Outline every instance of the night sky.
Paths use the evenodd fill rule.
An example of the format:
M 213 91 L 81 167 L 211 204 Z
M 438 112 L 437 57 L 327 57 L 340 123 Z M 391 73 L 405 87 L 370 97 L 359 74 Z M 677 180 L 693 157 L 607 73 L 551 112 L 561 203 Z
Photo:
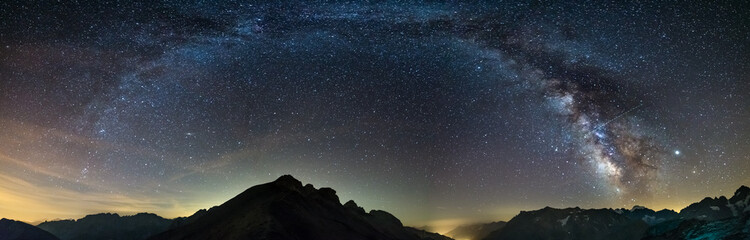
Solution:
M 336 189 L 343 202 L 352 199 L 365 208 L 388 210 L 409 226 L 435 225 L 441 232 L 458 223 L 509 219 L 522 210 L 552 207 L 646 207 L 680 209 L 707 196 L 731 195 L 741 184 L 750 185 L 750 8 L 747 1 L 630 3 L 568 2 L 407 3 L 403 2 L 223 2 L 195 1 L 105 1 L 95 4 L 73 1 L 1 1 L 0 6 L 0 216 L 31 222 L 59 218 L 79 218 L 97 212 L 153 212 L 165 217 L 188 216 L 197 210 L 218 205 L 251 186 L 291 174 L 303 182 Z

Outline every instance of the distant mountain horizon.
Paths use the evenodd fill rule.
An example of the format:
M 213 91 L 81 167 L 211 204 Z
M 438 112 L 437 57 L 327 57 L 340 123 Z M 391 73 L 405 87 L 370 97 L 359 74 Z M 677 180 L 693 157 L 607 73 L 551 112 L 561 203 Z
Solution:
M 173 217 L 166 217 L 157 212 L 140 211 L 134 212 L 103 211 L 101 212 L 93 212 L 87 213 L 78 218 L 73 217 L 67 218 L 57 218 L 34 220 L 33 221 L 18 219 L 12 219 L 12 220 L 36 226 L 42 223 L 47 222 L 70 220 L 76 220 L 84 218 L 88 216 L 102 214 L 114 214 L 123 217 L 134 216 L 140 214 L 154 214 L 166 219 L 176 219 L 190 217 L 193 214 L 187 215 L 180 215 Z M 583 209 L 622 209 L 645 208 L 657 211 L 657 208 L 653 208 L 646 205 L 634 204 L 630 208 L 616 207 L 585 207 L 580 205 L 572 206 L 555 206 L 549 205 L 541 207 L 535 210 L 546 208 L 544 207 L 557 208 L 575 208 L 577 207 Z M 464 223 L 456 224 L 456 227 L 461 226 L 470 225 L 485 224 L 498 221 L 505 222 L 509 221 L 512 217 L 508 218 L 498 218 L 491 220 L 485 220 L 469 221 Z M 705 199 L 719 199 L 723 196 L 716 196 L 712 197 L 705 197 L 696 199 L 697 202 L 687 203 L 683 208 L 669 208 L 663 207 L 658 211 L 667 210 L 678 212 Z M 428 229 L 434 227 L 428 224 L 406 224 L 417 229 Z M 523 208 L 518 210 L 519 213 L 523 211 L 532 211 L 536 209 Z M 195 211 L 206 210 L 212 206 L 206 206 Z M 745 185 L 741 185 L 739 189 L 746 188 L 750 188 Z M 512 216 L 514 217 L 518 214 Z
M 35 226 L 20 223 L 11 225 L 16 232 L 35 232 L 47 232 L 62 240 L 93 239 L 208 239 L 215 236 L 224 236 L 215 239 L 243 239 L 248 236 L 267 236 L 259 239 L 292 239 L 303 236 L 318 236 L 309 239 L 418 239 L 467 239 L 471 240 L 522 239 L 679 239 L 699 234 L 713 234 L 733 238 L 746 236 L 750 229 L 750 188 L 744 185 L 738 188 L 731 197 L 707 197 L 678 211 L 666 209 L 657 211 L 636 205 L 629 209 L 617 208 L 583 209 L 579 207 L 565 208 L 555 208 L 547 207 L 532 211 L 521 211 L 514 217 L 507 221 L 461 225 L 443 235 L 404 226 L 398 218 L 384 211 L 374 210 L 367 212 L 351 200 L 342 204 L 333 188 L 316 188 L 309 184 L 303 186 L 301 182 L 290 175 L 285 175 L 272 182 L 254 186 L 218 206 L 199 210 L 190 216 L 167 219 L 152 213 L 139 213 L 131 215 L 121 215 L 117 213 L 105 213 L 91 214 L 79 219 L 45 221 Z
M 62 240 L 76 240 L 97 239 L 120 240 L 140 240 L 145 239 L 152 235 L 165 231 L 171 226 L 173 220 L 163 218 L 155 214 L 149 213 L 141 213 L 130 216 L 119 216 L 118 214 L 104 213 L 99 214 L 93 214 L 77 220 L 66 220 L 46 222 L 40 223 L 37 227 L 53 234 Z
M 36 226 L 45 222 L 50 222 L 70 220 L 78 220 L 89 216 L 103 214 L 114 214 L 123 217 L 134 216 L 140 214 L 153 214 L 166 219 L 175 219 L 186 218 L 192 215 L 181 215 L 174 217 L 166 217 L 156 212 L 140 211 L 136 212 L 101 211 L 103 212 L 92 212 L 84 214 L 77 218 L 73 217 L 67 218 L 58 218 L 34 220 L 33 221 L 17 219 L 12 219 L 12 220 Z M 464 226 L 468 225 L 485 224 L 493 222 L 506 222 L 513 218 L 499 218 L 492 220 L 483 220 L 471 221 L 459 224 L 455 226 Z M 538 209 L 546 207 L 557 208 L 574 208 L 576 207 L 584 209 L 608 209 L 607 207 L 594 207 L 588 208 L 580 206 L 569 206 L 565 207 L 549 206 L 545 206 Z M 428 229 L 433 227 L 428 224 L 406 224 L 414 228 L 423 230 Z M 630 208 L 622 208 L 610 207 L 609 209 L 631 209 L 634 207 L 641 207 L 653 210 L 656 210 L 656 208 L 635 204 Z M 669 210 L 677 212 L 678 209 L 672 208 L 661 208 L 661 210 Z M 522 211 L 532 211 L 533 209 L 524 208 L 527 210 L 519 209 L 519 213 Z M 210 206 L 206 208 L 201 208 L 195 211 L 206 210 L 211 207 Z M 693 202 L 678 210 L 686 208 L 690 205 L 697 202 Z M 705 198 L 711 198 L 710 196 Z
M 176 219 L 189 217 L 190 215 L 176 216 L 171 218 L 165 217 L 156 212 L 148 212 L 144 211 L 130 212 L 104 211 L 102 212 L 94 212 L 88 213 L 78 218 L 70 217 L 72 218 L 63 218 L 43 219 L 31 221 L 19 219 L 13 219 L 13 220 L 29 224 L 35 226 L 45 222 L 49 222 L 69 220 L 75 220 L 84 218 L 88 216 L 102 214 L 115 214 L 123 217 L 134 216 L 140 214 L 154 214 L 166 219 Z M 513 218 L 499 218 L 489 221 L 485 220 L 485 221 L 480 220 L 467 222 L 455 225 L 457 226 L 467 225 L 486 224 L 495 221 L 502 221 L 506 222 Z M 556 208 L 568 208 L 575 207 L 589 209 L 624 209 L 626 208 L 606 207 L 593 207 L 587 208 L 580 206 L 565 206 L 555 207 L 549 205 L 539 208 L 540 209 L 547 207 Z M 699 202 L 692 202 L 679 209 L 675 208 L 661 208 L 661 210 L 669 210 L 678 212 Z M 645 208 L 655 210 L 657 208 L 636 204 L 627 209 L 639 208 Z M 745 185 L 741 185 L 735 192 L 746 191 L 750 191 L 750 187 Z M 414 224 L 416 225 L 409 225 L 418 229 L 423 229 L 432 227 L 428 225 Z M 722 196 L 718 196 L 710 197 L 706 196 L 705 198 L 695 200 L 705 201 L 707 199 L 721 199 Z M 519 213 L 523 211 L 529 211 L 534 209 L 525 210 L 523 209 L 518 209 Z M 207 208 L 202 208 L 195 211 L 205 210 L 212 206 L 207 206 Z

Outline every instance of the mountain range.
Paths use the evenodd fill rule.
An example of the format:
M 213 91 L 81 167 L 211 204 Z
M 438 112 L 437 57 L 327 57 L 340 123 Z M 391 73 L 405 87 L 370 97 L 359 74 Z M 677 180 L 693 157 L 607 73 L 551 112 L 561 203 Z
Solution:
M 334 189 L 326 188 L 317 189 L 310 184 L 303 186 L 301 182 L 286 174 L 273 182 L 252 187 L 221 205 L 199 213 L 199 217 L 189 217 L 181 224 L 165 232 L 153 236 L 149 239 L 270 239 L 363 239 L 404 239 L 424 239 L 412 229 L 404 227 L 398 218 L 384 211 L 374 210 L 367 212 L 351 200 L 342 205 Z
M 41 229 L 23 222 L 11 220 L 3 218 L 4 219 L 0 219 L 0 240 L 56 240 L 60 240 L 52 234 Z
M 671 210 L 664 210 L 656 211 L 639 206 L 628 209 L 585 209 L 575 208 L 557 209 L 549 207 L 534 211 L 523 211 L 508 222 L 501 228 L 491 233 L 486 238 L 469 238 L 473 239 L 498 240 L 523 239 L 621 239 L 625 240 L 650 239 L 750 239 L 750 188 L 742 185 L 729 200 L 724 196 L 716 198 L 706 198 L 683 209 L 678 213 Z
M 63 240 L 78 240 L 97 239 L 120 240 L 139 240 L 146 239 L 152 235 L 168 230 L 172 223 L 172 220 L 163 218 L 154 214 L 148 213 L 141 213 L 131 216 L 120 216 L 117 214 L 103 213 L 101 214 L 89 215 L 77 220 L 65 220 L 44 222 L 36 226 L 54 235 Z
M 110 239 L 156 240 L 189 239 L 267 239 L 271 240 L 302 239 L 334 239 L 433 240 L 465 239 L 474 240 L 546 239 L 644 239 L 655 240 L 678 239 L 750 239 L 750 188 L 742 186 L 730 197 L 706 198 L 683 209 L 679 213 L 669 210 L 656 211 L 639 206 L 628 209 L 591 209 L 571 208 L 559 209 L 547 207 L 536 211 L 523 211 L 509 221 L 459 226 L 444 235 L 404 226 L 399 219 L 387 212 L 379 210 L 366 211 L 351 200 L 342 204 L 333 188 L 316 188 L 310 184 L 305 185 L 291 176 L 285 175 L 272 182 L 251 187 L 233 198 L 218 206 L 198 211 L 191 216 L 172 219 L 166 219 L 150 213 L 141 213 L 131 216 L 106 213 L 90 215 L 77 220 L 64 220 L 44 222 L 35 227 L 26 223 L 5 219 L 0 220 L 0 240 L 37 239 L 47 240 Z

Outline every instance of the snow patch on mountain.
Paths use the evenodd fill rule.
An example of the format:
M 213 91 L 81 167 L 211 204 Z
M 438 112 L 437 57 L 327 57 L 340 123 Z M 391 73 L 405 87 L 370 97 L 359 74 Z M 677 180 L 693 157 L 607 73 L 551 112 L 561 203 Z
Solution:
M 563 227 L 566 225 L 570 217 L 570 216 L 569 214 L 566 218 L 558 220 L 558 222 L 560 222 Z

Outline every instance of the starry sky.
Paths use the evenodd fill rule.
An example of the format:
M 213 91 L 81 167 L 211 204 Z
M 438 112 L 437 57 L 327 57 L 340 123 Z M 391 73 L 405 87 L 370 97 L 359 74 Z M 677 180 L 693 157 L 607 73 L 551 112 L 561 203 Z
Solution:
M 104 1 L 94 4 L 76 1 L 1 1 L 0 10 L 0 216 L 31 222 L 105 212 L 128 214 L 147 211 L 167 217 L 187 216 L 199 209 L 218 205 L 249 187 L 289 173 L 304 182 L 335 188 L 343 201 L 352 199 L 367 209 L 382 209 L 397 215 L 406 225 L 435 227 L 440 231 L 465 222 L 507 220 L 522 210 L 552 207 L 628 207 L 635 205 L 678 210 L 706 196 L 730 195 L 738 186 L 750 184 L 750 5 L 744 1 L 697 2 L 637 1 L 626 3 L 593 1 L 527 2 L 492 1 L 467 3 L 380 1 L 192 1 Z

